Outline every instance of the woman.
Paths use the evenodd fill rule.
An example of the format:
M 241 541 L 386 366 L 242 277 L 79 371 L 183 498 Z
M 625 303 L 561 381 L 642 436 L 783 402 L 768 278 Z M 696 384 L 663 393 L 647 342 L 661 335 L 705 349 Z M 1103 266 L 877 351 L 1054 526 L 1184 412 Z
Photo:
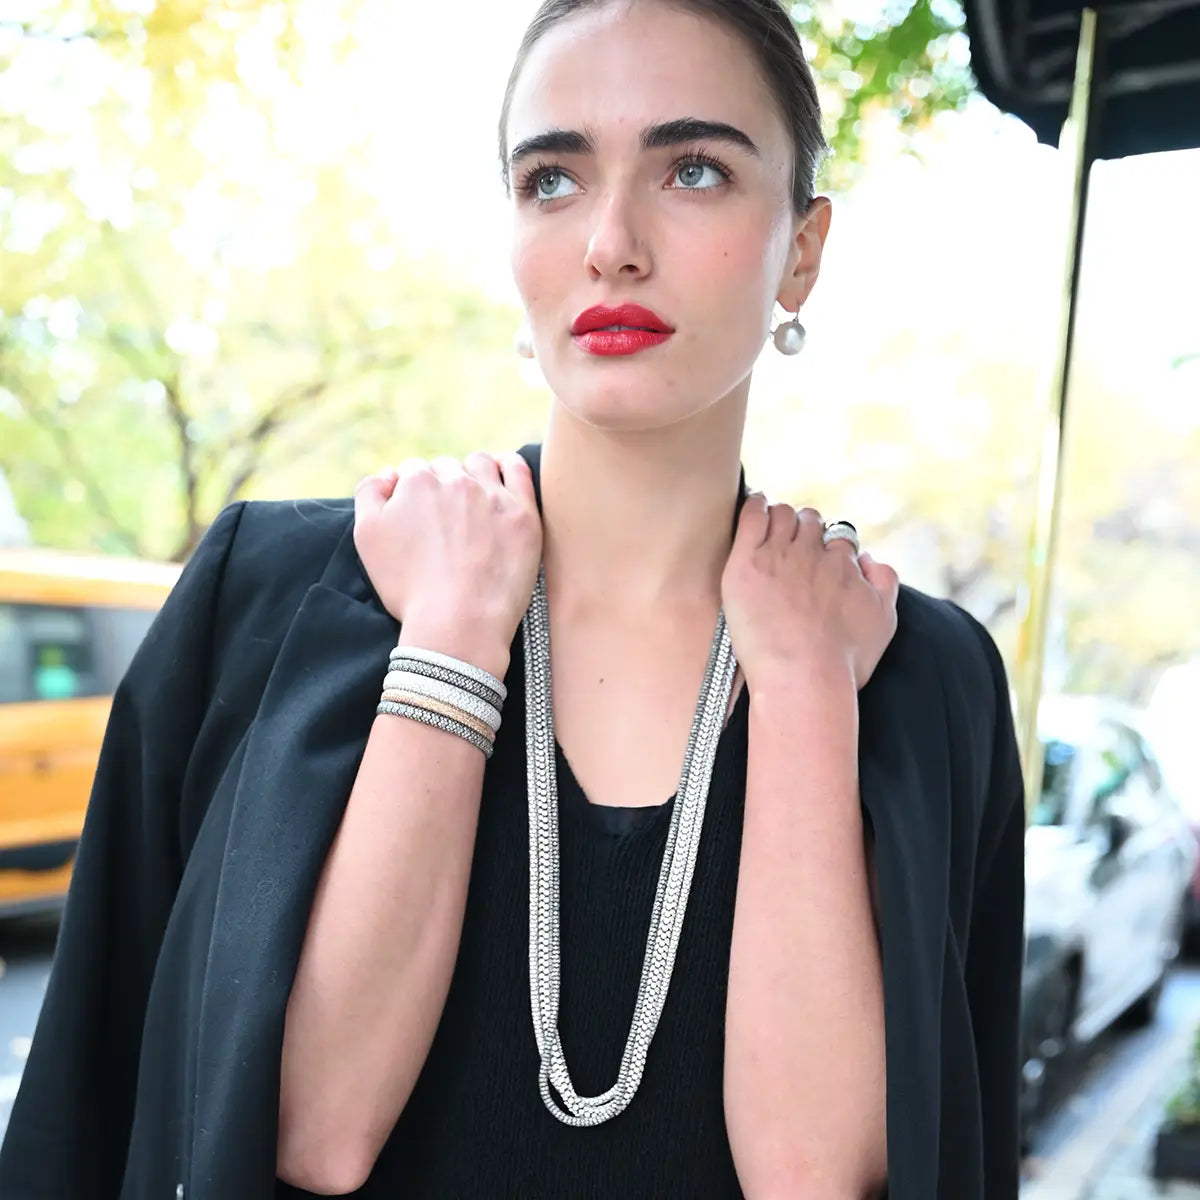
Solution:
M 821 139 L 814 89 L 789 20 L 775 0 L 548 0 L 528 30 L 505 101 L 500 140 L 514 195 L 514 271 L 553 401 L 544 441 L 514 454 L 409 462 L 360 483 L 353 505 L 248 504 L 224 512 L 197 551 L 117 695 L 46 1002 L 0 1164 L 0 1193 L 9 1199 L 236 1200 L 350 1193 L 367 1197 L 764 1197 L 996 1200 L 1017 1195 L 1016 1093 L 1024 809 L 1003 669 L 990 637 L 961 610 L 908 589 L 858 548 L 851 528 L 745 491 L 738 461 L 751 371 L 777 303 L 796 312 L 815 284 L 830 210 L 811 190 Z M 776 345 L 794 352 L 803 336 L 795 320 L 777 330 Z

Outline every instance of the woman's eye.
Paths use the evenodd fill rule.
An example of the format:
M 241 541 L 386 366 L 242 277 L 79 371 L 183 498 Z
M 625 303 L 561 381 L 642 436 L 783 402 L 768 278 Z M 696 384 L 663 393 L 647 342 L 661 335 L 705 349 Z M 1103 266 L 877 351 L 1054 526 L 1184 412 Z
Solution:
M 677 168 L 675 178 L 684 190 L 705 190 L 719 185 L 724 182 L 724 178 L 716 168 L 706 163 L 694 162 L 682 164 Z M 706 171 L 710 176 L 708 183 L 704 182 Z
M 550 200 L 559 198 L 572 193 L 561 190 L 563 184 L 573 186 L 572 181 L 562 171 L 555 169 L 548 169 L 539 173 L 533 181 L 533 193 L 536 200 Z

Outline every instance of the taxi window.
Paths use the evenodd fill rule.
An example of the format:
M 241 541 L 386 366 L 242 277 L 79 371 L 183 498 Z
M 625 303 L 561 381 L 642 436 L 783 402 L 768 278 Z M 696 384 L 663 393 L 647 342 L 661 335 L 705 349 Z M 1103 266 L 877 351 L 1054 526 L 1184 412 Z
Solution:
M 105 694 L 95 670 L 90 624 L 83 610 L 62 606 L 19 604 L 0 604 L 0 702 L 52 701 Z
M 0 604 L 0 703 L 15 703 L 29 698 L 29 667 L 24 639 L 21 631 L 16 606 L 9 604 Z
M 102 694 L 93 661 L 93 641 L 85 613 L 81 609 L 38 605 L 20 606 L 31 669 L 32 700 L 58 700 Z

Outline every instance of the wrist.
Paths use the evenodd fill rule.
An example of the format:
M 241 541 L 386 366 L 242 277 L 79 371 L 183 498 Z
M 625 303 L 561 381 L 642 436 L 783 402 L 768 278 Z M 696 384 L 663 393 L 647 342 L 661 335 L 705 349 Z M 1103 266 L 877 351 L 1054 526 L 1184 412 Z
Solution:
M 445 654 L 487 671 L 498 679 L 503 680 L 510 664 L 510 645 L 499 635 L 472 623 L 413 618 L 402 623 L 396 645 L 417 647 Z
M 745 670 L 748 689 L 753 697 L 758 696 L 800 693 L 819 702 L 821 698 L 846 694 L 857 697 L 857 688 L 853 664 L 848 655 L 826 651 L 816 651 L 796 657 L 773 659 L 752 670 Z

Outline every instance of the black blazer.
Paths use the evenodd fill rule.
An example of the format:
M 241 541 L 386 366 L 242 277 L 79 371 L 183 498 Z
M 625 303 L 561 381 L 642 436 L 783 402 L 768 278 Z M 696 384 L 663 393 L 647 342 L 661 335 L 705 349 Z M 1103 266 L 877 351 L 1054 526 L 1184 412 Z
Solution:
M 386 655 L 398 632 L 367 579 L 354 547 L 351 500 L 236 504 L 222 513 L 193 555 L 116 694 L 77 859 L 48 990 L 0 1158 L 0 1196 L 8 1200 L 270 1200 L 273 1193 L 283 1019 L 316 882 L 348 796 L 372 721 Z M 903 587 L 898 632 L 860 698 L 860 781 L 863 810 L 874 831 L 880 892 L 885 1007 L 890 1200 L 1015 1200 L 1018 1194 L 1018 1016 L 1023 924 L 1023 793 L 1003 666 L 991 638 L 964 610 Z

